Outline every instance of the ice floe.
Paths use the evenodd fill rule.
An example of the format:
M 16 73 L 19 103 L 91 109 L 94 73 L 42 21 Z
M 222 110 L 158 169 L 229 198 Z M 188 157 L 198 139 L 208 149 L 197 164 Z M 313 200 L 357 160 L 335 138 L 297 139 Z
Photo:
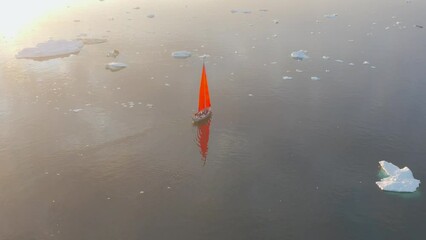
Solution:
M 111 62 L 106 65 L 106 69 L 110 70 L 111 71 L 118 71 L 127 67 L 127 64 L 122 63 L 118 62 Z
M 303 60 L 309 58 L 308 54 L 307 56 L 307 51 L 305 50 L 298 50 L 300 51 L 295 51 L 291 53 L 291 57 L 296 60 Z
M 69 41 L 65 40 L 49 40 L 49 41 L 42 43 L 37 44 L 36 47 L 30 48 L 25 48 L 21 50 L 21 51 L 17 53 L 16 58 L 21 59 L 47 60 L 48 59 L 71 56 L 69 55 L 79 53 L 83 46 L 83 42 L 78 40 L 73 40 Z
M 183 59 L 191 57 L 192 53 L 188 51 L 184 50 L 182 51 L 176 51 L 171 54 L 172 56 L 172 57 L 176 58 Z
M 311 80 L 315 81 L 320 80 L 320 78 L 315 76 L 314 76 L 310 78 L 312 79 Z
M 414 192 L 419 187 L 420 181 L 414 178 L 411 171 L 407 166 L 401 169 L 393 164 L 386 161 L 380 161 L 379 163 L 381 168 L 387 176 L 376 183 L 380 189 L 385 191 L 402 192 Z
M 285 80 L 289 80 L 294 79 L 292 77 L 288 76 L 284 76 L 281 78 Z

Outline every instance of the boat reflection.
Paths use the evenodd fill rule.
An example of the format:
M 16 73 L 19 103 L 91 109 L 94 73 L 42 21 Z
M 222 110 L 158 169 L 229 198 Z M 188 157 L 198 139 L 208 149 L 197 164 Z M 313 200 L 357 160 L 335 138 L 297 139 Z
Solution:
M 210 118 L 205 121 L 198 123 L 197 126 L 197 135 L 196 142 L 200 149 L 201 158 L 205 165 L 207 158 L 208 150 L 208 146 L 209 136 L 210 130 L 211 118 Z

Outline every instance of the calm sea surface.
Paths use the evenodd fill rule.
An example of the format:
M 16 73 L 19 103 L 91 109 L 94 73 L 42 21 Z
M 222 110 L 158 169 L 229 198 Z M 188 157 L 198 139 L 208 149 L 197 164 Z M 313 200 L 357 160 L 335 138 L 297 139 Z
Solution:
M 3 7 L 0 28 L 0 240 L 43 239 L 86 240 L 195 239 L 425 239 L 426 203 L 425 195 L 426 171 L 426 29 L 426 1 L 380 0 L 376 1 L 300 0 L 262 1 L 244 0 L 166 0 L 148 1 L 126 0 L 68 0 L 40 2 L 19 0 Z M 79 37 L 108 39 L 106 43 L 84 46 L 78 55 L 44 61 L 14 58 L 20 50 L 51 39 L 74 39 Z M 379 160 L 387 160 L 401 167 L 408 166 L 422 183 L 417 192 L 410 194 L 383 193 L 376 185 Z M 209 53 L 206 63 L 213 113 L 209 125 L 193 126 L 190 119 L 197 107 L 202 62 L 198 56 Z M 128 68 L 115 72 L 105 70 L 105 64 L 113 61 L 126 63 Z M 192 51 L 192 58 L 174 59 L 170 53 L 179 50 Z M 291 59 L 290 53 L 305 49 L 309 58 L 302 61 Z M 116 48 L 120 53 L 117 58 L 107 58 L 107 53 Z

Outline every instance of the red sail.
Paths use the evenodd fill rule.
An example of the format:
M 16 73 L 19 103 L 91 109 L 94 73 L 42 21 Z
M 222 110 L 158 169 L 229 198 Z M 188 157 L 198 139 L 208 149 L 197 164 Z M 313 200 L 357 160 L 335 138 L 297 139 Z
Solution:
M 204 62 L 203 64 L 201 80 L 199 95 L 199 99 L 198 110 L 199 112 L 205 109 L 205 108 L 209 108 L 211 106 L 209 92 L 208 88 L 207 77 Z

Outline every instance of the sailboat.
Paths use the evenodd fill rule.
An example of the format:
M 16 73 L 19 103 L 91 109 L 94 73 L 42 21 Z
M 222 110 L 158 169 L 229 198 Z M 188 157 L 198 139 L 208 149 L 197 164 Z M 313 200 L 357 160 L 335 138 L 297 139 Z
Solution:
M 198 123 L 209 118 L 212 114 L 211 107 L 209 92 L 207 78 L 204 60 L 203 61 L 203 65 L 202 70 L 200 87 L 199 94 L 198 108 L 198 112 L 194 114 L 192 118 L 194 123 Z

